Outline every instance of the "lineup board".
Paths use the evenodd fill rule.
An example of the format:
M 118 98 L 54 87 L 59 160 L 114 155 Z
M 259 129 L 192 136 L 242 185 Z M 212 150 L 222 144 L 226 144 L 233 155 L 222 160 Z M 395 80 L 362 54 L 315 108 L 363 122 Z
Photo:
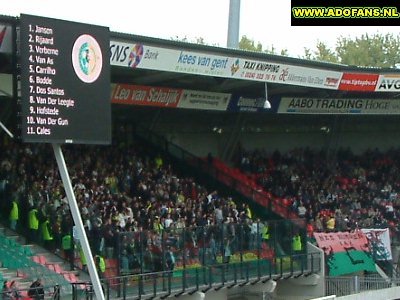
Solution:
M 55 19 L 26 15 L 21 15 L 20 40 L 21 84 L 21 134 L 23 142 L 54 143 L 107 144 L 111 142 L 110 71 L 109 54 L 110 33 L 108 28 Z

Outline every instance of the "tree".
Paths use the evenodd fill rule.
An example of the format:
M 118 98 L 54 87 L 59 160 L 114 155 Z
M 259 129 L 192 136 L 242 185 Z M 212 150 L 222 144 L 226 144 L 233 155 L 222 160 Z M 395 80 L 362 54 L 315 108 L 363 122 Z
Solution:
M 338 58 L 335 52 L 330 49 L 329 48 L 326 44 L 320 41 L 319 41 L 316 46 L 316 50 L 312 51 L 312 50 L 308 48 L 304 48 L 305 53 L 303 57 L 302 58 L 310 60 L 314 60 L 328 62 L 336 63 L 338 62 Z
M 183 37 L 176 36 L 174 37 L 172 37 L 171 40 L 183 42 L 192 43 L 203 45 L 207 45 L 207 44 L 204 39 L 205 38 L 199 37 L 197 37 L 193 40 L 189 40 L 186 36 L 182 38 Z
M 272 45 L 268 48 L 264 50 L 262 45 L 259 41 L 256 45 L 255 41 L 249 38 L 245 35 L 244 34 L 239 42 L 239 49 L 244 50 L 260 52 L 262 52 L 275 55 L 278 54 L 277 49 Z M 280 55 L 287 56 L 288 56 L 288 51 L 287 49 L 283 49 L 280 51 Z
M 307 59 L 345 64 L 350 65 L 369 67 L 373 67 L 394 68 L 400 61 L 400 36 L 393 36 L 393 34 L 388 34 L 384 35 L 378 34 L 371 35 L 364 34 L 359 37 L 352 39 L 348 37 L 339 37 L 336 42 L 335 50 L 329 49 L 324 42 L 318 42 L 314 51 L 306 48 L 303 58 Z
M 255 41 L 249 38 L 245 35 L 244 34 L 239 42 L 239 49 L 243 50 L 259 52 L 264 52 L 264 53 L 277 55 L 278 53 L 276 48 L 272 45 L 267 49 L 263 50 L 263 46 L 259 41 L 256 45 Z M 202 37 L 197 37 L 193 40 L 189 40 L 186 36 L 182 37 L 184 38 L 177 36 L 171 38 L 171 40 L 192 43 L 204 45 L 208 45 Z M 288 50 L 286 49 L 281 49 L 279 53 L 283 56 L 288 56 Z M 218 46 L 217 44 L 213 44 L 212 46 Z
M 302 57 L 301 58 L 309 60 L 312 60 L 313 59 L 313 55 L 311 49 L 310 49 L 306 47 L 304 49 L 304 56 Z
M 378 34 L 375 34 L 371 37 L 367 34 L 353 40 L 342 37 L 338 39 L 336 49 L 337 54 L 340 58 L 340 62 L 344 64 L 371 67 L 395 67 L 395 64 L 400 61 L 400 48 L 399 50 L 400 43 L 399 36 L 395 37 L 391 34 L 382 35 Z
M 288 56 L 289 54 L 288 53 L 288 49 L 284 48 L 286 49 L 281 49 L 280 54 L 280 55 L 284 56 Z
M 245 35 L 244 35 L 239 42 L 239 49 L 251 51 L 262 52 L 262 45 L 259 41 L 257 45 L 256 46 L 254 40 L 250 39 Z
M 336 53 L 327 47 L 327 45 L 322 42 L 318 42 L 316 48 L 317 48 L 316 55 L 317 55 L 316 58 L 321 61 L 336 63 L 338 62 L 338 58 Z

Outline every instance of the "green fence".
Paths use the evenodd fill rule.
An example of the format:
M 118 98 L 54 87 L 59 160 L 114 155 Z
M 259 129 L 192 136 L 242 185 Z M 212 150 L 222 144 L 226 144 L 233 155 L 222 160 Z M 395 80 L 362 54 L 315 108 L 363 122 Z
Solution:
M 206 265 L 190 268 L 185 268 L 181 270 L 172 270 L 157 272 L 148 272 L 141 274 L 131 274 L 102 280 L 103 289 L 106 299 L 120 298 L 121 299 L 144 299 L 159 298 L 163 299 L 169 296 L 179 296 L 185 294 L 192 294 L 198 291 L 204 292 L 226 288 L 240 287 L 248 284 L 265 283 L 269 281 L 301 276 L 307 276 L 313 273 L 319 272 L 321 267 L 319 254 L 314 253 L 312 254 L 302 254 L 278 258 L 266 259 L 259 259 L 251 261 L 232 262 L 228 264 L 224 263 L 218 263 L 211 265 Z M 89 283 L 78 283 L 73 290 L 73 299 L 93 299 L 94 295 L 92 287 Z M 86 288 L 81 288 L 83 284 Z
M 113 253 L 118 269 L 117 276 L 113 276 L 103 279 L 103 286 L 106 294 L 110 297 L 121 297 L 126 298 L 148 296 L 160 296 L 164 295 L 188 293 L 200 290 L 204 291 L 227 287 L 296 276 L 307 275 L 319 272 L 321 267 L 319 254 L 306 254 L 307 241 L 304 228 L 292 220 L 285 220 L 270 222 L 255 222 L 246 220 L 241 223 L 223 223 L 211 226 L 178 228 L 171 227 L 160 230 L 154 230 L 120 233 L 116 249 Z M 76 295 L 84 293 L 92 293 L 90 288 L 76 289 Z M 295 237 L 300 237 L 300 248 L 294 246 L 293 242 Z

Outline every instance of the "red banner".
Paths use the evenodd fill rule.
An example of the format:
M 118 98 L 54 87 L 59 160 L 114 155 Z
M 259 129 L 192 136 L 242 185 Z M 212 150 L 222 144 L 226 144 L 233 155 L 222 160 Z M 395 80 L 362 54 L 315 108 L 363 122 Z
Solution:
M 176 107 L 183 91 L 182 89 L 178 89 L 159 87 L 142 86 L 123 84 L 117 84 L 114 88 L 111 95 L 112 103 L 124 104 L 137 105 L 152 106 L 161 107 Z
M 377 74 L 352 73 L 343 73 L 338 89 L 340 90 L 351 91 L 375 91 L 376 83 L 377 85 L 379 75 Z
M 346 250 L 350 250 L 369 251 L 368 243 L 368 239 L 364 233 L 360 231 L 350 233 L 348 232 L 322 233 L 313 233 L 319 248 L 325 251 L 326 254 L 329 254 L 341 252 L 345 252 Z

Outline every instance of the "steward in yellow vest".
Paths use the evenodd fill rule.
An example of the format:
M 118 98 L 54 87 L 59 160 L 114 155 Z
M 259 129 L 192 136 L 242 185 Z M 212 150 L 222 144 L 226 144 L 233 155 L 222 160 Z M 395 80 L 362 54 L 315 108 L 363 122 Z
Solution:
M 102 256 L 98 255 L 96 255 L 95 258 L 95 262 L 99 276 L 100 278 L 104 278 L 104 274 L 106 270 L 106 265 L 105 260 Z
M 292 247 L 293 253 L 297 253 L 302 251 L 302 245 L 301 238 L 299 234 L 297 234 L 293 236 L 292 241 Z
M 53 239 L 52 231 L 50 225 L 50 223 L 48 219 L 46 219 L 41 225 L 42 236 L 45 248 L 46 248 L 51 251 L 54 250 L 54 246 L 53 242 L 54 238 Z
M 72 271 L 74 268 L 74 247 L 73 240 L 71 236 L 71 234 L 67 234 L 62 237 L 62 239 L 61 244 L 65 259 L 67 259 L 70 263 L 70 267 Z
M 261 236 L 262 240 L 268 243 L 269 239 L 270 239 L 269 226 L 270 225 L 266 224 L 262 227 Z
M 11 206 L 10 214 L 9 215 L 10 224 L 10 228 L 15 231 L 16 229 L 17 223 L 19 219 L 19 209 L 18 204 L 16 200 L 13 200 Z
M 32 207 L 28 213 L 28 217 L 29 235 L 29 240 L 33 242 L 37 242 L 38 240 L 39 222 L 38 215 L 38 211 L 36 208 Z
M 85 256 L 83 250 L 82 246 L 79 243 L 78 248 L 80 257 L 82 268 L 82 270 L 87 271 L 87 261 Z

